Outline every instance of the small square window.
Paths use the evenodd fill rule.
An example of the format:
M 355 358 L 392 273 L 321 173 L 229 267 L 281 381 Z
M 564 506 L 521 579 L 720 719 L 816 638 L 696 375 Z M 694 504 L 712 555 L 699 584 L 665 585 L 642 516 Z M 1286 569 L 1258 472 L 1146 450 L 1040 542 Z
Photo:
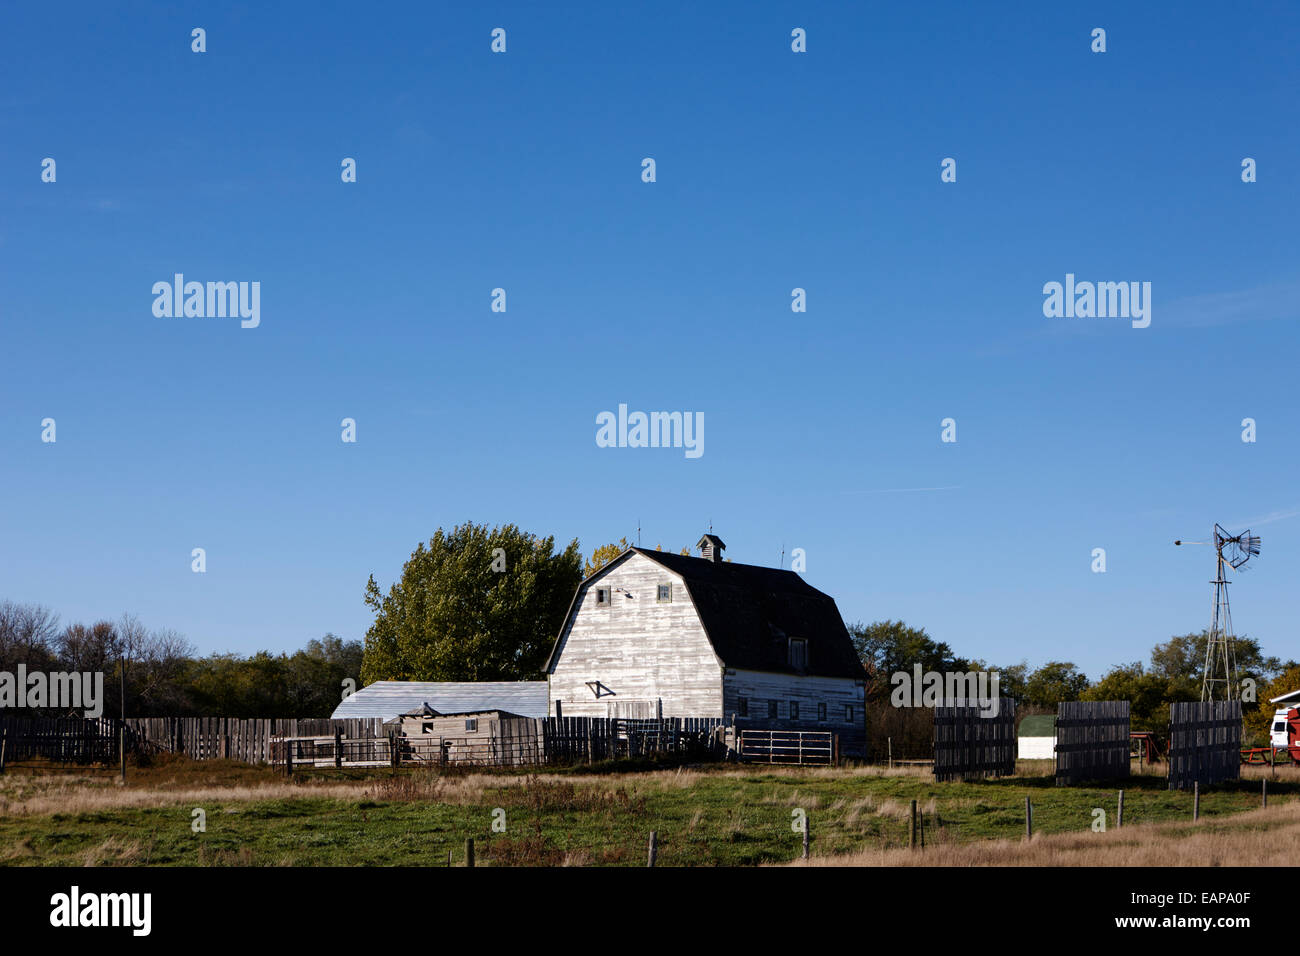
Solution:
M 743 717 L 749 717 L 748 708 L 748 698 L 740 697 L 738 701 L 738 716 Z
M 768 705 L 768 715 L 769 719 L 776 719 L 778 716 L 778 702 L 775 700 L 769 700 Z
M 478 728 L 478 718 L 465 718 L 465 730 L 468 732 L 476 732 Z
M 790 709 L 790 719 L 795 720 L 799 719 L 799 703 L 796 701 L 791 701 L 789 705 Z
M 827 704 L 821 701 L 818 705 L 818 720 L 824 723 L 827 719 Z
M 657 603 L 671 603 L 672 595 L 671 583 L 658 585 L 657 594 Z
M 609 607 L 611 604 L 611 592 L 609 588 L 596 588 L 596 603 L 598 607 Z

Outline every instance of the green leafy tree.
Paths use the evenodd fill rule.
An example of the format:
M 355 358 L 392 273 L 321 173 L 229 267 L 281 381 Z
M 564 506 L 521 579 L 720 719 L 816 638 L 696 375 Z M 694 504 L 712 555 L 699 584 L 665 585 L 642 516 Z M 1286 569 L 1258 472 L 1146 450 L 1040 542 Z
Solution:
M 1174 685 L 1173 680 L 1165 674 L 1146 669 L 1140 661 L 1128 664 L 1115 666 L 1100 679 L 1082 692 L 1078 699 L 1088 701 L 1117 701 L 1126 700 L 1130 702 L 1130 722 L 1133 729 L 1164 733 L 1168 723 L 1169 704 Z
M 382 594 L 372 575 L 366 585 L 365 600 L 376 616 L 366 635 L 361 677 L 363 685 L 382 679 L 470 681 L 535 679 L 539 674 L 582 575 L 582 558 L 576 538 L 563 551 L 555 552 L 554 537 L 540 538 L 511 525 L 495 528 L 467 523 L 445 533 L 441 528 L 427 544 L 419 544 L 388 593 Z
M 850 637 L 869 677 L 868 698 L 875 699 L 888 697 L 891 688 L 889 675 L 905 671 L 911 674 L 915 665 L 920 663 L 922 671 L 965 671 L 970 669 L 969 662 L 956 656 L 948 644 L 934 641 L 922 628 L 910 627 L 901 621 L 886 620 L 865 624 L 858 622 L 847 626 Z
M 1052 661 L 1045 664 L 1030 674 L 1026 680 L 1024 692 L 1025 702 L 1043 706 L 1051 706 L 1063 701 L 1072 701 L 1079 700 L 1082 693 L 1089 685 L 1088 678 L 1071 662 Z

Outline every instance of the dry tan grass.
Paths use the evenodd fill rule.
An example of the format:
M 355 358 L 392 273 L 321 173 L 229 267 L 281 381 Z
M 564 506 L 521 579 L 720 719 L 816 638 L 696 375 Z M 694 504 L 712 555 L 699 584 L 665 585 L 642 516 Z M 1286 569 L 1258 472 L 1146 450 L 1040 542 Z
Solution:
M 1300 802 L 1293 801 L 1277 806 L 1250 811 L 1214 821 L 1184 822 L 1125 827 L 1101 833 L 1086 831 L 1064 834 L 1037 835 L 1030 841 L 993 840 L 967 844 L 940 844 L 915 853 L 906 849 L 868 850 L 839 856 L 817 857 L 788 865 L 839 866 L 1199 866 L 1293 866 L 1300 841 Z

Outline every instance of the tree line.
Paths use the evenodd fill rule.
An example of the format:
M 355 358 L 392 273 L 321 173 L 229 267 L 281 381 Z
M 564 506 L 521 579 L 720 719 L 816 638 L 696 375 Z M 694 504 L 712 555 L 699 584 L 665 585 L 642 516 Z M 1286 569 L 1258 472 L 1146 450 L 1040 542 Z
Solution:
M 1115 665 L 1094 681 L 1070 661 L 1051 661 L 1031 670 L 1025 661 L 997 666 L 980 659 L 959 657 L 948 643 L 934 640 L 923 628 L 910 627 L 901 621 L 887 620 L 869 624 L 857 623 L 847 626 L 867 676 L 868 707 L 882 726 L 892 726 L 909 745 L 917 742 L 905 714 L 890 714 L 891 674 L 912 672 L 914 665 L 939 673 L 982 671 L 999 673 L 999 693 L 1018 702 L 1024 713 L 1053 713 L 1060 702 L 1129 700 L 1131 729 L 1162 732 L 1167 728 L 1171 702 L 1200 700 L 1207 632 L 1174 636 L 1152 647 L 1148 660 Z M 1246 733 L 1256 740 L 1266 736 L 1273 708 L 1268 699 L 1300 688 L 1300 663 L 1263 654 L 1258 640 L 1241 635 L 1234 639 L 1239 678 L 1254 687 L 1254 700 L 1242 701 Z M 928 715 L 920 715 L 919 727 L 928 728 Z
M 133 717 L 177 716 L 251 718 L 304 718 L 329 716 L 342 698 L 344 679 L 359 680 L 363 645 L 328 634 L 292 654 L 261 651 L 246 656 L 232 653 L 214 653 L 201 657 L 185 638 L 171 629 L 148 630 L 135 616 L 60 626 L 58 616 L 43 606 L 5 601 L 0 602 L 0 671 L 16 674 L 20 663 L 30 672 L 96 672 L 104 674 L 103 716 L 114 717 L 121 713 L 122 687 L 125 682 L 126 715 Z M 55 709 L 22 710 L 22 716 L 65 716 Z

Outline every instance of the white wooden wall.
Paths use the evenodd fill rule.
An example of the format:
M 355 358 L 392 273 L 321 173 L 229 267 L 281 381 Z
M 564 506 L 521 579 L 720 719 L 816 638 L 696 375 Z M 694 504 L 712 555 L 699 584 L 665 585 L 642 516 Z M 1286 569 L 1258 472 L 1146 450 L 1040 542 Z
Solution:
M 1054 759 L 1056 737 L 1023 737 L 1018 737 L 1018 759 Z
M 550 714 L 556 714 L 555 701 L 562 701 L 563 716 L 609 716 L 609 703 L 654 702 L 661 698 L 664 716 L 722 716 L 722 671 L 680 577 L 646 557 L 634 553 L 614 568 L 589 583 L 577 598 L 577 610 L 561 639 L 554 668 L 550 676 Z M 612 589 L 612 605 L 607 608 L 596 607 L 596 587 Z M 597 699 L 586 684 L 598 680 L 615 694 Z M 657 585 L 672 585 L 672 601 L 665 604 L 657 603 Z
M 768 700 L 776 700 L 778 705 L 778 719 L 793 729 L 828 730 L 842 733 L 851 730 L 861 731 L 865 725 L 865 683 L 846 678 L 834 678 L 737 670 L 729 670 L 724 679 L 724 717 L 740 711 L 740 697 L 748 698 L 748 718 L 768 721 Z M 827 720 L 820 723 L 818 719 L 818 703 L 827 703 Z M 793 722 L 790 717 L 792 700 L 799 704 L 799 719 Z M 853 705 L 853 717 L 850 722 L 845 716 L 845 705 Z

